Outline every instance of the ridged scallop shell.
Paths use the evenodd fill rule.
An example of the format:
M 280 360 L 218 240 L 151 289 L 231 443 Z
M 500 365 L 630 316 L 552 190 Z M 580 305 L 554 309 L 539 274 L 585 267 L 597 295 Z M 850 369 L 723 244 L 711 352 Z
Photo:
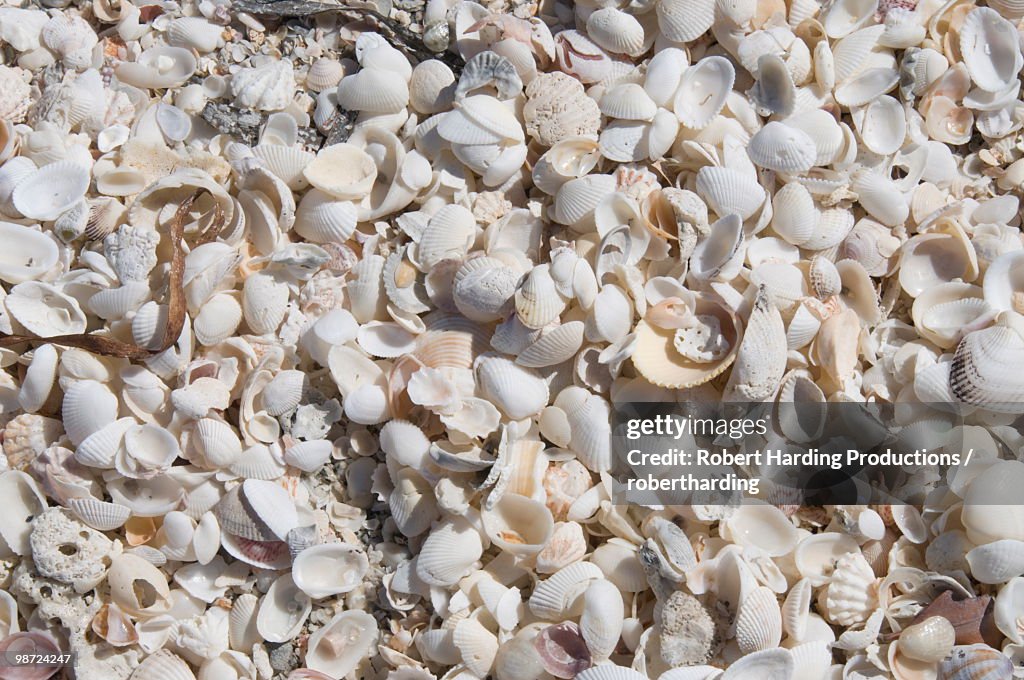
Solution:
M 721 217 L 735 212 L 743 220 L 749 219 L 762 205 L 765 197 L 765 191 L 756 181 L 737 171 L 729 168 L 708 166 L 700 169 L 697 174 L 696 191 L 705 199 L 712 210 Z
M 454 258 L 460 259 L 465 255 L 476 236 L 476 221 L 471 212 L 462 206 L 454 205 L 446 205 L 431 217 L 426 228 L 421 235 L 417 252 L 420 265 L 425 268 L 432 268 L 445 259 Z
M 207 53 L 215 51 L 224 44 L 223 27 L 216 25 L 201 17 L 180 17 L 170 22 L 167 28 L 167 35 L 169 44 L 179 47 L 195 49 L 201 53 Z
M 131 515 L 130 509 L 124 506 L 90 497 L 86 498 L 74 498 L 69 501 L 69 506 L 76 517 L 89 526 L 100 531 L 109 531 L 122 527 Z
M 517 354 L 516 362 L 527 367 L 538 368 L 555 365 L 572 358 L 582 345 L 584 337 L 584 323 L 577 321 L 573 321 L 562 324 L 551 330 L 543 333 L 540 338 Z
M 307 72 L 305 81 L 308 88 L 316 92 L 321 92 L 336 87 L 345 74 L 345 67 L 339 60 L 323 57 L 312 63 Z
M 752 161 L 760 167 L 787 173 L 801 173 L 811 168 L 817 156 L 817 150 L 813 139 L 802 131 L 778 122 L 773 121 L 768 123 L 752 137 L 747 147 L 747 151 Z
M 601 98 L 600 103 L 601 113 L 611 118 L 642 121 L 650 121 L 658 111 L 657 105 L 639 84 L 631 83 L 623 83 L 608 90 Z
M 590 14 L 587 20 L 586 27 L 588 36 L 597 44 L 610 52 L 624 54 L 631 56 L 638 56 L 645 51 L 645 41 L 644 28 L 635 17 L 618 9 L 609 7 L 600 9 Z
M 712 26 L 715 16 L 715 4 L 713 0 L 669 0 L 665 2 L 659 2 L 657 6 L 658 25 L 663 35 L 674 42 L 688 42 L 697 38 Z
M 766 587 L 760 586 L 749 593 L 739 605 L 736 627 L 736 640 L 742 653 L 747 654 L 777 647 L 782 637 L 782 617 L 780 608 L 774 592 Z
M 1020 400 L 1024 394 L 1024 385 L 1016 378 L 1018 374 L 1009 368 L 1018 362 L 1020 356 L 1024 356 L 1024 342 L 1017 330 L 1003 326 L 994 326 L 967 334 L 958 344 L 950 371 L 950 386 L 955 397 L 965 403 L 1001 412 L 1017 413 L 1021 412 Z
M 508 267 L 502 261 L 492 258 L 484 257 L 467 260 L 457 271 L 454 279 L 453 298 L 456 306 L 463 315 L 472 320 L 482 323 L 489 323 L 506 317 L 514 307 L 514 297 L 520 277 L 519 273 Z
M 432 530 L 423 545 L 417 559 L 416 574 L 425 582 L 432 585 L 449 586 L 455 583 L 466 574 L 480 557 L 483 551 L 480 535 L 464 519 L 449 520 Z
M 242 308 L 235 296 L 227 294 L 217 294 L 204 304 L 193 322 L 193 329 L 197 341 L 204 346 L 213 346 L 225 340 L 236 332 L 243 318 Z
M 576 562 L 565 567 L 537 584 L 529 598 L 528 605 L 533 614 L 545 620 L 559 621 L 579 606 L 583 604 L 580 597 L 594 580 L 603 579 L 605 575 L 597 565 L 587 562 Z
M 316 157 L 303 171 L 307 181 L 316 188 L 338 200 L 359 200 L 369 194 L 376 180 L 378 170 L 373 158 L 357 146 L 347 143 L 324 146 L 318 153 Z
M 300 190 L 308 187 L 308 182 L 303 173 L 304 169 L 314 159 L 314 154 L 298 147 L 275 144 L 260 144 L 253 148 L 253 154 L 264 161 L 268 169 L 284 182 L 291 190 Z
M 287 284 L 268 274 L 255 274 L 245 279 L 242 295 L 242 312 L 247 325 L 255 334 L 264 334 L 274 332 L 285 317 L 290 293 Z

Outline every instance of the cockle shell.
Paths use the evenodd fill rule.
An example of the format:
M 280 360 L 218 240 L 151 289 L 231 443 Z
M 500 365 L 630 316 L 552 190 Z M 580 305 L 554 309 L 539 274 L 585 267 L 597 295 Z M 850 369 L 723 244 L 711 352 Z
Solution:
M 42 167 L 23 178 L 15 187 L 11 197 L 14 207 L 24 216 L 32 219 L 49 221 L 54 220 L 80 200 L 84 195 L 89 185 L 90 175 L 89 169 L 73 161 L 68 160 L 50 164 Z
M 735 70 L 729 61 L 722 57 L 710 56 L 701 60 L 684 71 L 675 97 L 674 110 L 681 123 L 687 128 L 704 129 L 724 106 L 727 94 L 732 88 L 735 78 Z
M 965 646 L 958 646 L 953 648 L 951 656 L 940 663 L 940 672 L 944 678 L 987 680 L 1003 677 L 1007 678 L 1012 676 L 1013 664 L 1007 656 L 983 644 Z

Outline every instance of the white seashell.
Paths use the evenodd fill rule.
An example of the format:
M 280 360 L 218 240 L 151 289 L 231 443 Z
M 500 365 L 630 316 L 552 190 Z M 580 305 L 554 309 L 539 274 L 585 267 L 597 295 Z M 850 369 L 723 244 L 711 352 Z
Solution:
M 310 597 L 297 586 L 291 574 L 284 574 L 276 579 L 271 585 L 265 596 L 260 601 L 259 608 L 256 618 L 256 627 L 259 634 L 265 641 L 277 643 L 284 642 L 295 638 L 311 612 L 312 606 Z
M 297 147 L 293 147 L 276 144 L 259 144 L 253 148 L 253 154 L 264 162 L 269 170 L 288 185 L 289 189 L 300 190 L 308 187 L 308 182 L 303 174 L 304 170 L 314 158 L 314 154 Z
M 349 592 L 360 585 L 369 567 L 365 554 L 354 546 L 343 543 L 331 543 L 311 547 L 301 552 L 293 563 L 292 574 L 299 589 L 312 598 L 317 599 Z
M 193 331 L 198 342 L 205 346 L 214 346 L 232 336 L 237 330 L 243 318 L 242 308 L 234 295 L 224 293 L 215 295 L 203 305 L 193 323 Z
M 760 167 L 790 174 L 804 172 L 812 167 L 816 159 L 817 151 L 814 141 L 810 136 L 800 130 L 772 120 L 752 137 L 747 147 L 747 151 L 752 161 Z
M 1024 64 L 1024 60 L 1013 24 L 1002 17 L 995 10 L 988 8 L 976 8 L 969 13 L 965 19 L 960 31 L 960 52 L 973 82 L 984 91 L 997 92 L 1004 90 L 1015 81 Z
M 481 513 L 481 517 L 486 534 L 493 543 L 505 551 L 517 555 L 533 555 L 539 552 L 548 541 L 553 531 L 553 520 L 550 510 L 542 503 L 515 493 L 504 493 L 492 508 L 485 507 Z
M 589 562 L 576 562 L 565 567 L 546 579 L 538 582 L 529 600 L 528 605 L 533 614 L 545 620 L 560 621 L 577 607 L 577 602 L 592 582 L 599 579 L 604 579 L 604 574 L 598 566 Z M 584 604 L 580 600 L 579 605 Z
M 761 586 L 754 589 L 740 602 L 736 624 L 736 639 L 741 652 L 747 654 L 777 647 L 782 638 L 782 614 L 774 592 L 767 587 Z
M 517 364 L 511 359 L 493 354 L 483 354 L 474 363 L 477 381 L 483 394 L 508 416 L 516 420 L 537 414 L 547 405 L 550 396 L 547 384 L 540 375 L 531 369 Z
M 311 64 L 306 74 L 305 83 L 308 88 L 316 92 L 321 92 L 336 87 L 346 73 L 346 68 L 343 63 L 335 59 L 321 57 Z
M 35 413 L 43 407 L 52 391 L 57 373 L 58 363 L 58 355 L 53 345 L 48 344 L 38 347 L 33 353 L 32 360 L 25 372 L 25 376 L 18 392 L 18 402 L 22 409 L 29 413 Z
M 376 646 L 378 638 L 376 621 L 367 613 L 360 611 L 347 611 L 338 614 L 310 636 L 305 661 L 307 668 L 320 671 L 334 678 L 343 677 L 353 670 L 370 650 Z
M 237 104 L 242 107 L 264 111 L 278 111 L 284 109 L 292 102 L 296 88 L 292 65 L 286 61 L 268 61 L 265 65 L 253 68 L 244 68 L 233 75 L 231 79 L 231 91 Z
M 909 658 L 928 663 L 934 663 L 942 660 L 950 654 L 955 643 L 955 630 L 950 622 L 943 616 L 933 616 L 917 624 L 909 626 L 901 632 L 899 639 L 900 651 Z
M 456 84 L 454 75 L 449 67 L 441 61 L 436 59 L 430 59 L 420 63 L 413 70 L 409 86 L 409 104 L 417 112 L 428 115 L 446 111 L 454 101 Z
M 742 266 L 746 242 L 744 236 L 742 219 L 737 214 L 728 214 L 711 225 L 709 235 L 697 244 L 690 258 L 690 275 L 698 281 L 729 281 L 737 276 Z
M 410 422 L 396 419 L 389 421 L 380 431 L 380 447 L 386 454 L 402 465 L 419 469 L 424 463 L 427 457 L 430 446 L 430 442 L 420 428 Z
M 730 665 L 720 677 L 720 680 L 785 680 L 793 677 L 794 669 L 794 659 L 790 651 L 786 649 L 770 649 L 749 654 Z
M 831 5 L 824 17 L 823 24 L 826 34 L 831 38 L 841 38 L 867 23 L 874 15 L 878 7 L 879 0 L 839 0 Z
M 555 328 L 543 333 L 540 338 L 516 354 L 516 362 L 521 365 L 532 368 L 539 368 L 556 365 L 572 358 L 579 350 L 583 343 L 584 335 L 584 322 L 573 321 L 561 324 Z
M 338 105 L 344 109 L 363 112 L 389 114 L 401 112 L 409 104 L 409 89 L 407 81 L 383 70 L 375 68 L 364 68 L 358 73 L 342 78 L 338 85 Z
M 476 236 L 476 222 L 471 212 L 462 206 L 454 205 L 447 205 L 432 216 L 420 238 L 418 252 L 418 258 L 421 266 L 429 269 L 446 259 L 463 257 L 468 250 Z
M 796 640 L 802 640 L 807 630 L 808 617 L 813 599 L 811 582 L 807 578 L 802 578 L 789 590 L 781 610 L 783 631 Z
M 641 121 L 650 121 L 658 111 L 658 106 L 654 101 L 640 85 L 633 83 L 623 83 L 610 89 L 603 94 L 600 101 L 600 108 L 602 114 L 611 118 Z
M 849 626 L 865 621 L 877 605 L 877 599 L 873 587 L 875 576 L 868 563 L 861 553 L 853 552 L 840 557 L 836 562 L 832 576 L 824 595 L 827 608 L 825 614 L 829 620 L 841 625 Z
M 0 237 L 7 246 L 0 258 L 0 280 L 15 284 L 25 281 L 39 278 L 55 265 L 59 256 L 56 243 L 41 232 L 19 225 L 0 221 Z
M 76 382 L 65 390 L 62 411 L 65 431 L 73 444 L 77 445 L 83 442 L 87 437 L 113 422 L 117 418 L 118 404 L 117 397 L 103 384 L 89 379 Z
M 454 279 L 453 298 L 456 306 L 462 314 L 468 318 L 481 323 L 487 323 L 507 317 L 513 306 L 513 299 L 521 275 L 498 259 L 486 257 L 467 260 L 457 271 Z
M 338 200 L 359 200 L 369 194 L 377 177 L 377 166 L 372 157 L 360 148 L 348 143 L 344 143 L 323 147 L 312 162 L 303 171 L 307 181 L 316 188 Z
M 597 44 L 608 51 L 635 57 L 640 55 L 646 50 L 644 28 L 635 17 L 618 9 L 610 7 L 596 10 L 587 19 L 586 28 L 588 36 Z
M 453 518 L 444 522 L 432 530 L 425 540 L 417 559 L 416 575 L 427 584 L 441 586 L 450 586 L 467 574 L 482 554 L 483 550 L 480 535 L 463 518 Z
M 313 189 L 304 194 L 297 207 L 294 229 L 300 236 L 314 243 L 342 243 L 348 240 L 355 231 L 357 223 L 357 209 L 351 201 L 334 199 L 330 194 L 318 189 Z
M 599 139 L 599 146 L 602 156 L 613 161 L 626 163 L 639 161 L 647 156 L 647 150 L 643 140 L 648 127 L 645 123 L 633 121 L 612 121 L 601 133 Z
M 708 166 L 700 169 L 697 175 L 696 191 L 705 199 L 712 210 L 721 217 L 734 213 L 738 214 L 742 220 L 746 220 L 759 210 L 764 203 L 765 191 L 756 181 L 737 171 L 729 168 Z
M 143 660 L 135 670 L 133 674 L 140 678 L 161 678 L 165 680 L 195 680 L 196 677 L 188 665 L 183 659 L 167 649 L 158 649 Z
M 728 94 L 732 89 L 735 79 L 735 70 L 730 62 L 722 57 L 710 56 L 702 59 L 683 72 L 674 102 L 674 110 L 681 123 L 688 128 L 700 130 L 707 127 L 724 106 Z
M 6 548 L 5 555 L 32 555 L 32 549 L 30 541 L 33 528 L 33 519 L 44 512 L 47 506 L 45 497 L 34 479 L 24 472 L 13 470 L 7 470 L 0 474 L 0 489 L 8 503 L 10 511 L 0 515 L 0 533 Z
M 699 0 L 695 2 L 683 0 L 669 0 L 656 6 L 658 18 L 658 25 L 663 35 L 674 42 L 688 42 L 694 40 L 709 29 L 713 24 L 715 16 L 715 3 L 710 0 Z
M 469 672 L 476 677 L 485 677 L 489 675 L 498 651 L 499 645 L 497 637 L 481 624 L 477 619 L 467 618 L 455 624 L 452 640 Z
M 38 169 L 24 177 L 14 188 L 11 199 L 15 208 L 26 217 L 37 220 L 52 221 L 81 200 L 89 186 L 90 172 L 88 168 L 73 161 L 68 160 L 49 164 Z
M 866 69 L 837 86 L 834 95 L 837 102 L 848 107 L 863 106 L 892 90 L 899 83 L 899 73 L 897 69 L 885 66 L 880 66 Z
M 223 28 L 200 17 L 180 17 L 170 22 L 167 28 L 168 43 L 175 46 L 195 49 L 201 53 L 207 53 L 215 51 L 224 44 L 223 33 Z
M 976 547 L 966 554 L 966 560 L 970 567 L 972 576 L 980 582 L 996 584 L 1005 582 L 1024 574 L 1024 541 L 1009 539 L 1004 539 Z
M 593 659 L 600 661 L 609 658 L 618 644 L 622 631 L 624 620 L 623 602 L 621 594 L 611 582 L 605 579 L 596 579 L 589 584 L 583 596 L 584 604 L 580 620 L 580 632 L 586 642 Z
M 300 442 L 285 449 L 283 456 L 285 462 L 290 465 L 306 472 L 314 472 L 324 465 L 330 458 L 333 451 L 333 446 L 329 440 L 312 440 Z
M 171 605 L 170 591 L 166 579 L 156 567 L 140 557 L 126 553 L 114 557 L 107 573 L 107 583 L 110 588 L 110 599 L 122 610 L 130 616 L 147 618 L 169 612 Z
M 890 96 L 882 96 L 869 103 L 859 114 L 854 116 L 854 121 L 861 139 L 865 146 L 870 150 L 881 155 L 888 155 L 897 152 L 905 141 L 907 127 L 905 114 L 902 107 L 897 100 Z
M 243 286 L 241 307 L 246 324 L 255 334 L 265 334 L 274 332 L 285 318 L 290 294 L 288 284 L 267 273 L 257 273 L 246 278 Z
M 810 193 L 803 185 L 796 182 L 788 182 L 772 198 L 773 213 L 772 224 L 773 230 L 789 243 L 798 246 L 807 242 L 813 234 L 817 219 L 817 211 L 813 198 Z
M 453 111 L 443 114 L 437 128 L 438 132 L 443 139 L 453 143 L 472 145 L 489 144 L 499 144 L 506 140 L 514 142 L 522 142 L 526 139 L 523 130 L 513 111 L 497 99 L 486 95 L 473 95 L 455 103 Z
M 122 61 L 115 68 L 115 74 L 122 83 L 145 89 L 152 88 L 169 88 L 183 85 L 198 68 L 198 61 L 191 51 L 182 47 L 156 46 L 144 50 L 134 62 Z

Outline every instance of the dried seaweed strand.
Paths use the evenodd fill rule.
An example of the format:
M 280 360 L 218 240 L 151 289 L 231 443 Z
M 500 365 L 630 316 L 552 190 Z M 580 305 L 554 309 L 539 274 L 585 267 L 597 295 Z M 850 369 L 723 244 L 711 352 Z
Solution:
M 169 233 L 173 249 L 170 269 L 167 324 L 160 347 L 156 349 L 147 349 L 138 345 L 92 334 L 72 334 L 45 338 L 33 335 L 11 335 L 0 333 L 0 347 L 8 347 L 27 342 L 40 342 L 78 348 L 97 354 L 141 361 L 153 357 L 174 345 L 184 328 L 186 305 L 183 287 L 185 253 L 182 247 L 185 221 L 193 203 L 203 192 L 199 191 L 181 203 L 171 223 Z M 218 204 L 215 218 L 209 228 L 215 234 L 223 220 L 223 213 Z

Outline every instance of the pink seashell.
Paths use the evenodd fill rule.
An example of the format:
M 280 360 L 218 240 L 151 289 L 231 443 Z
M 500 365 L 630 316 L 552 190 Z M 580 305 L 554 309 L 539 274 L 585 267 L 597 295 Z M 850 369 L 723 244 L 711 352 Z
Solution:
M 534 639 L 534 644 L 545 670 L 556 678 L 571 679 L 591 666 L 591 655 L 577 625 L 572 622 L 566 622 L 547 627 Z
M 56 674 L 60 669 L 60 665 L 24 664 L 19 661 L 19 657 L 26 655 L 59 656 L 63 653 L 58 643 L 49 633 L 37 631 L 28 631 L 11 634 L 0 642 L 0 654 L 4 658 L 0 664 L 0 680 L 45 680 Z

